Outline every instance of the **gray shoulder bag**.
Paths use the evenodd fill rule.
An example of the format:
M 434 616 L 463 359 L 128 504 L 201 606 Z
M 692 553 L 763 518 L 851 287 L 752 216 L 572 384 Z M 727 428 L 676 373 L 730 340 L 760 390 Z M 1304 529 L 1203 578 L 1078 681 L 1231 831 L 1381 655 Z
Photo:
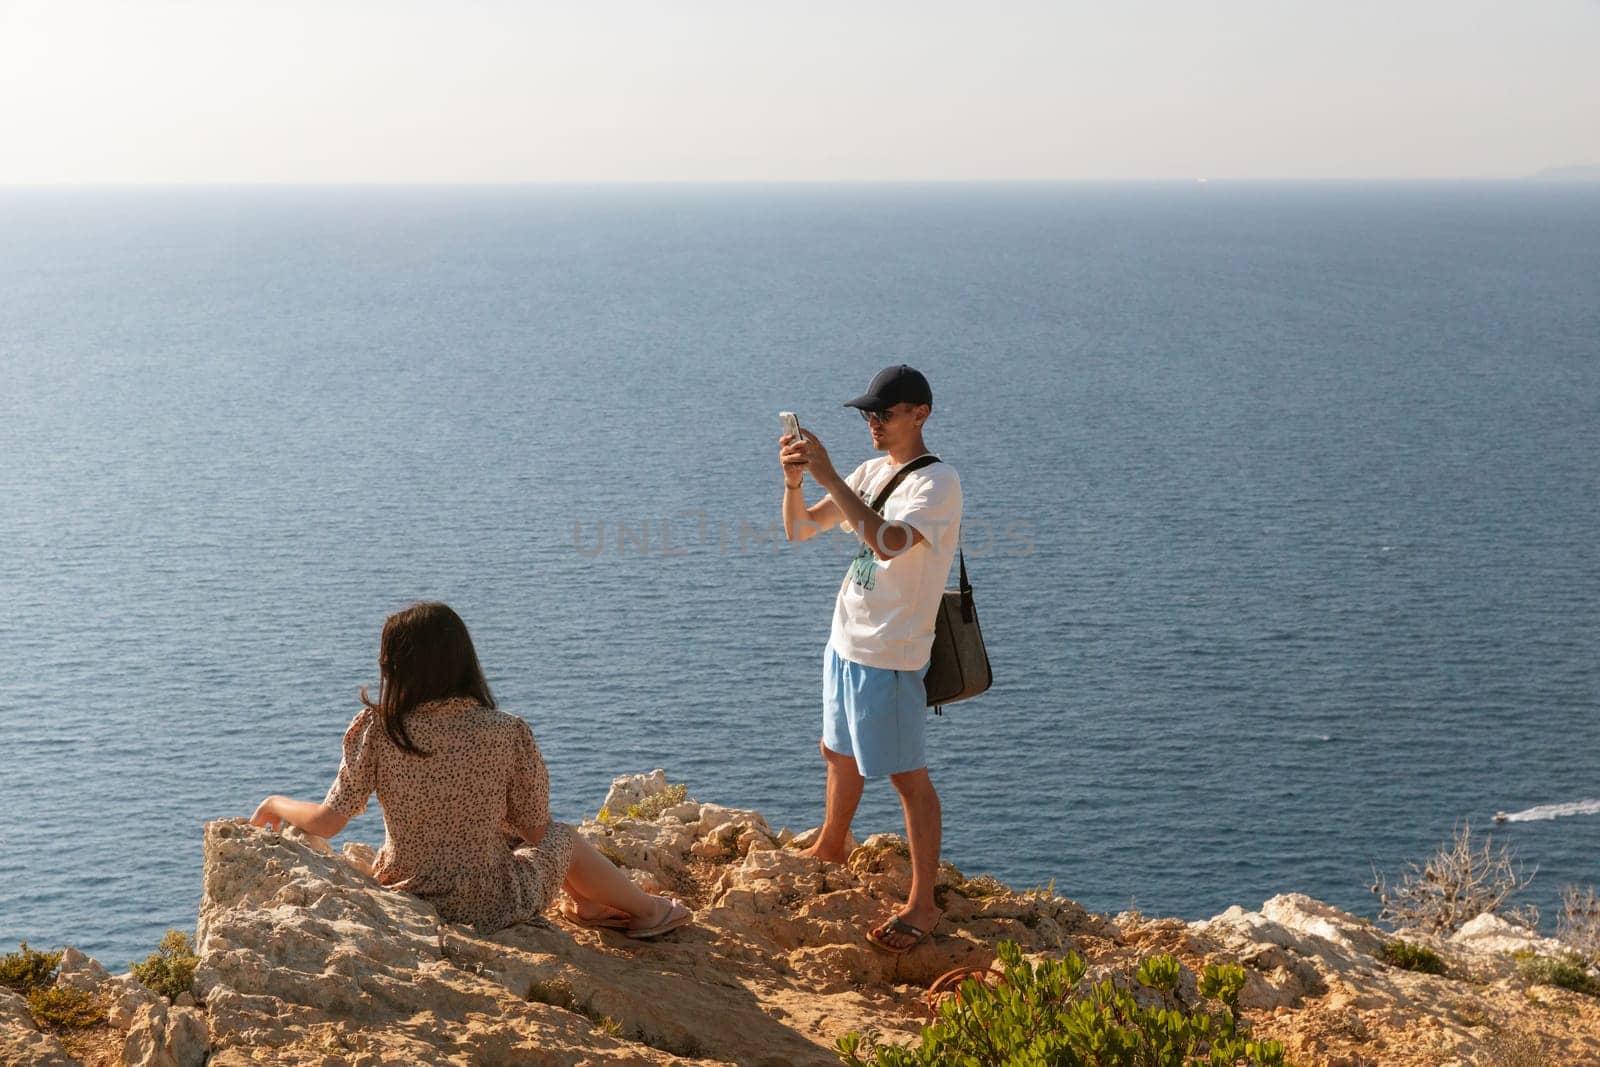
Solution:
M 992 673 L 976 611 L 962 551 L 958 541 L 959 587 L 944 591 L 939 604 L 929 667 L 924 680 L 928 705 L 939 715 L 943 705 L 956 703 L 981 694 L 992 685 Z M 883 506 L 903 479 L 912 472 L 940 461 L 938 457 L 929 454 L 907 463 L 879 492 L 868 506 L 881 515 Z

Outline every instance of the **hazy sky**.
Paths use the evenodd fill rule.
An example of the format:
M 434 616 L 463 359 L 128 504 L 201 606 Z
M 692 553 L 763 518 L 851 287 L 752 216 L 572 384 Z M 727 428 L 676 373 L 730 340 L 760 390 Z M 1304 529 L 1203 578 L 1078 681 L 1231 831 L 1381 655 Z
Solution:
M 1401 0 L 1304 3 L 1297 0 L 1032 2 L 678 0 L 658 2 L 236 0 L 0 0 L 0 183 L 116 182 L 660 180 L 1519 176 L 1548 166 L 1600 162 L 1600 0 Z

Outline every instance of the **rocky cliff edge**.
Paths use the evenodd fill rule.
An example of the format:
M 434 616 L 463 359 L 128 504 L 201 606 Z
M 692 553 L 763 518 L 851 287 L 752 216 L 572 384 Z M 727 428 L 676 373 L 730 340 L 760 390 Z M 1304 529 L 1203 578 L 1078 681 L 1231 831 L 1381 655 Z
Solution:
M 0 1062 L 7 1064 L 126 1064 L 144 1067 L 263 1064 L 375 1067 L 380 1064 L 550 1065 L 651 1064 L 821 1065 L 838 1063 L 832 1044 L 847 1031 L 875 1028 L 890 1040 L 913 1040 L 928 1019 L 927 987 L 950 969 L 990 965 L 1001 939 L 1048 957 L 1075 949 L 1090 963 L 1092 977 L 1130 975 L 1143 955 L 1176 953 L 1192 996 L 1195 971 L 1208 962 L 1241 962 L 1249 975 L 1242 1002 L 1256 1035 L 1283 1040 L 1292 1062 L 1307 1066 L 1510 1064 L 1517 1049 L 1542 1049 L 1530 1063 L 1600 1064 L 1600 1000 L 1520 979 L 1511 951 L 1556 951 L 1530 933 L 1486 915 L 1450 940 L 1409 936 L 1437 951 L 1449 967 L 1445 976 L 1415 973 L 1380 962 L 1387 935 L 1365 921 L 1299 894 L 1275 897 L 1256 912 L 1235 907 L 1207 922 L 1097 915 L 1048 890 L 1020 891 L 943 866 L 937 892 L 946 914 L 933 939 L 899 958 L 876 951 L 862 937 L 867 925 L 889 915 L 908 889 L 909 859 L 901 838 L 877 835 L 857 846 L 844 866 L 800 856 L 787 830 L 774 831 L 760 814 L 675 797 L 660 771 L 616 780 L 605 806 L 607 820 L 586 822 L 580 831 L 649 890 L 675 893 L 695 907 L 698 922 L 655 943 L 553 921 L 483 936 L 445 921 L 420 899 L 382 889 L 370 876 L 371 849 L 350 844 L 338 855 L 319 839 L 252 828 L 242 819 L 207 824 L 194 990 L 173 1004 L 69 948 L 55 982 L 90 991 L 106 1012 L 106 1023 L 63 1044 L 36 1026 L 24 1000 L 0 988 Z

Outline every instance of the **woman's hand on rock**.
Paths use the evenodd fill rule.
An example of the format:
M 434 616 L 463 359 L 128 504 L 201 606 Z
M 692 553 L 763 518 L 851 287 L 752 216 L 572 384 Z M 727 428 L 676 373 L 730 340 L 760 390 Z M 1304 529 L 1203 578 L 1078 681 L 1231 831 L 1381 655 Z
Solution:
M 252 826 L 268 827 L 275 831 L 281 831 L 284 821 L 283 816 L 277 811 L 275 803 L 279 798 L 275 796 L 269 796 L 261 802 L 250 820 Z

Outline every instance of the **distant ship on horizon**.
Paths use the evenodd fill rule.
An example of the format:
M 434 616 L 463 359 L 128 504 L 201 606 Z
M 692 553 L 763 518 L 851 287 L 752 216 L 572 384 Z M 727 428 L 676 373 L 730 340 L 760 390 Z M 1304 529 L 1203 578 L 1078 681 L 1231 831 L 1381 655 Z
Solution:
M 1600 164 L 1580 164 L 1545 168 L 1530 176 L 1530 180 L 1549 181 L 1591 181 L 1600 182 Z

